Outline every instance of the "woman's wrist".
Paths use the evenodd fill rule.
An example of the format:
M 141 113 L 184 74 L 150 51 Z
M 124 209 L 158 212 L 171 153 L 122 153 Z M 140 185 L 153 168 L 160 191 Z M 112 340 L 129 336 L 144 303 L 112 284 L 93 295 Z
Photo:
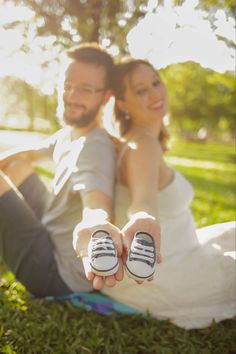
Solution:
M 134 221 L 140 219 L 151 219 L 155 221 L 156 219 L 156 217 L 152 214 L 146 211 L 139 211 L 135 212 L 129 212 L 128 215 L 130 221 Z

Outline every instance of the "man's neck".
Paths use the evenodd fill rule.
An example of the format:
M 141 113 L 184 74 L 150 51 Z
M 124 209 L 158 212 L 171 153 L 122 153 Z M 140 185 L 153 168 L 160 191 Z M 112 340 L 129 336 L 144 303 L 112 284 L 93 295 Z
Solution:
M 97 120 L 96 119 L 88 125 L 84 127 L 72 127 L 71 133 L 71 137 L 73 141 L 74 140 L 86 135 L 91 131 L 96 128 L 99 128 L 100 126 Z

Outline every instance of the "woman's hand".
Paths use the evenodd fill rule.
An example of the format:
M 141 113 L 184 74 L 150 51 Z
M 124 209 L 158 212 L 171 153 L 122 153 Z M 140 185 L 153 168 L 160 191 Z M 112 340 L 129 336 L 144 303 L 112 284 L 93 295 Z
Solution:
M 149 234 L 153 237 L 155 243 L 156 253 L 156 262 L 160 264 L 162 260 L 160 252 L 160 226 L 154 217 L 149 214 L 145 212 L 136 212 L 131 216 L 129 221 L 122 230 L 124 252 L 123 261 L 125 263 L 127 259 L 128 255 L 134 236 L 136 232 L 145 232 Z M 138 281 L 138 283 L 142 283 L 142 281 Z

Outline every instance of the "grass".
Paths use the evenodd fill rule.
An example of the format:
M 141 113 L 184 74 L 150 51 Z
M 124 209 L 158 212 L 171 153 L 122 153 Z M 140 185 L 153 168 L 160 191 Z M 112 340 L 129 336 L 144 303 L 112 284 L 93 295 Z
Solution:
M 13 276 L 1 262 L 0 267 L 0 353 L 16 354 L 44 354 L 48 353 L 59 354 L 75 354 L 79 353 L 106 354 L 112 353 L 117 354 L 152 354 L 156 353 L 167 354 L 177 353 L 196 354 L 209 354 L 236 353 L 236 319 L 227 320 L 217 324 L 213 322 L 210 328 L 187 331 L 165 321 L 157 321 L 148 316 L 142 317 L 135 315 L 103 316 L 95 313 L 90 313 L 66 303 L 49 303 L 31 299 L 22 285 L 15 281 Z M 234 161 L 235 153 L 233 146 L 206 143 L 204 144 L 180 141 L 176 140 L 167 156 L 168 160 L 191 181 L 196 191 L 192 209 L 198 226 L 228 221 L 235 219 L 235 201 L 234 197 L 235 177 Z M 40 167 L 39 171 L 46 180 L 49 175 Z
M 175 166 L 177 170 L 183 173 L 192 184 L 194 186 L 195 196 L 192 206 L 193 213 L 198 227 L 223 222 L 235 220 L 235 185 L 236 179 L 235 160 L 236 162 L 235 146 L 231 145 L 208 143 L 200 143 L 185 141 L 177 141 L 173 141 L 173 146 L 166 158 Z

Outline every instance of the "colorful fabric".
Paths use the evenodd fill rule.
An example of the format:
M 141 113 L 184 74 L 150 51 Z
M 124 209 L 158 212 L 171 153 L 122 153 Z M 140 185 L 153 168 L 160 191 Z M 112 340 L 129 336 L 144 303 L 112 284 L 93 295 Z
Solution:
M 119 313 L 124 314 L 141 314 L 141 312 L 135 309 L 110 298 L 97 292 L 90 292 L 92 293 L 84 292 L 78 292 L 68 295 L 53 297 L 55 296 L 49 296 L 45 298 L 48 301 L 54 301 L 56 300 L 69 302 L 76 307 L 86 309 L 86 310 L 95 312 L 106 315 L 117 314 Z

